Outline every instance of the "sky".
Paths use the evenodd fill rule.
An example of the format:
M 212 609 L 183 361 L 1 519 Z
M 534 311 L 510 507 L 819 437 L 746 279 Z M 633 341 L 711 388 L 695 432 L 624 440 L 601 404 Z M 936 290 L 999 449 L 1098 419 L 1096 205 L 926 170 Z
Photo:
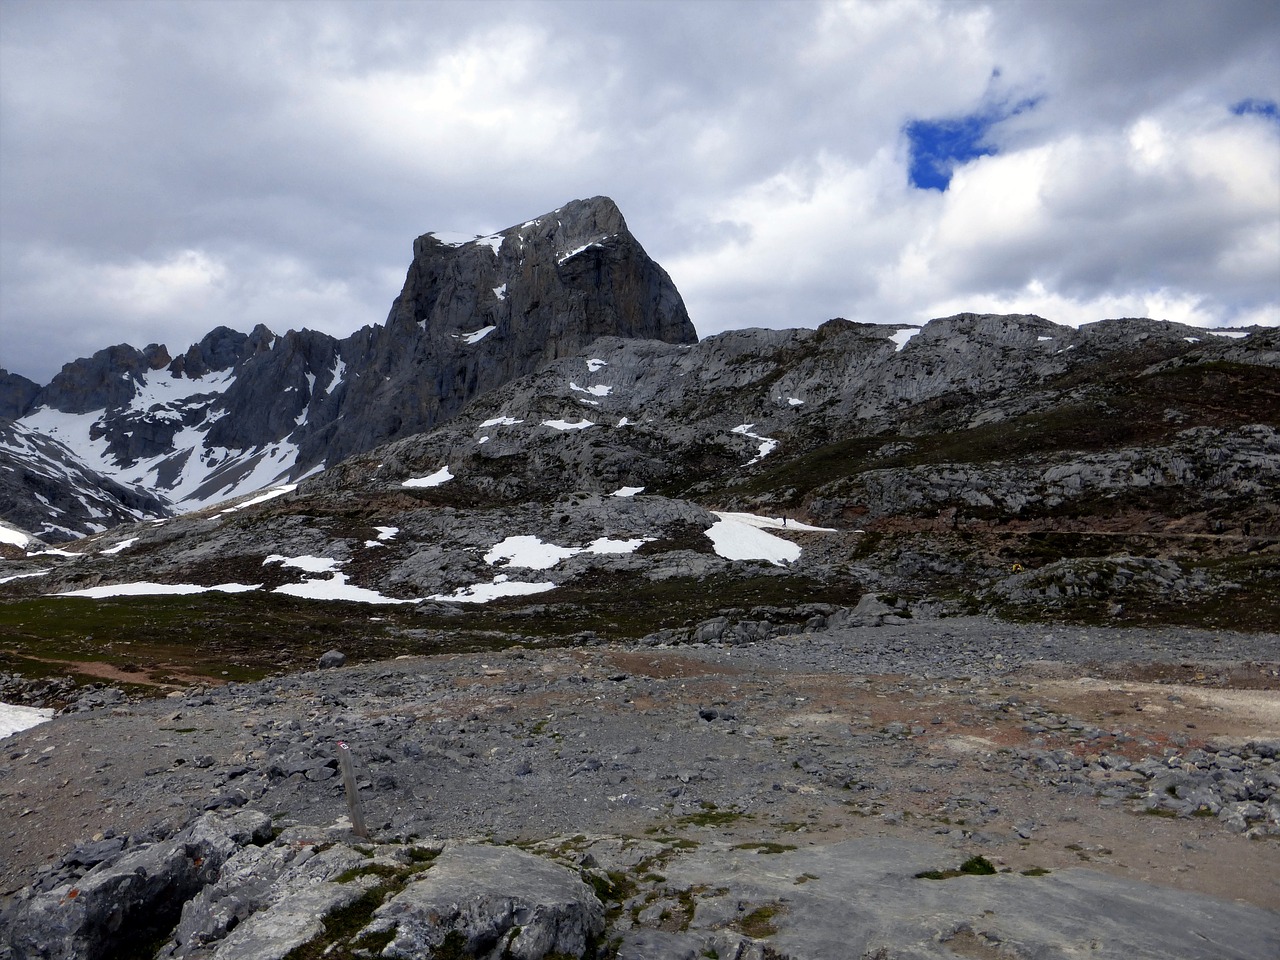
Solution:
M 613 196 L 643 247 L 672 275 L 701 337 L 742 327 L 814 327 L 830 318 L 909 324 L 964 311 L 1030 313 L 1073 325 L 1111 317 L 1148 316 L 1205 326 L 1280 325 L 1280 13 L 1273 0 L 1101 0 L 941 0 L 681 2 L 324 2 L 0 0 L 0 366 L 44 383 L 66 362 L 115 343 L 165 343 L 175 355 L 214 327 L 322 330 L 340 336 L 385 319 L 409 263 L 413 238 L 430 230 L 486 234 L 594 194 Z

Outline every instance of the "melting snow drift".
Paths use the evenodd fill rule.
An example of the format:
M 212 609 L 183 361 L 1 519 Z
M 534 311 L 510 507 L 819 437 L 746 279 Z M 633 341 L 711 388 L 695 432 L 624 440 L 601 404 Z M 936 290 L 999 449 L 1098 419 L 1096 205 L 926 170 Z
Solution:
M 405 480 L 402 484 L 403 487 L 415 488 L 426 488 L 438 486 L 452 479 L 453 476 L 447 465 L 434 473 L 426 477 L 418 478 L 412 478 Z
M 52 718 L 54 711 L 50 709 L 0 703 L 0 739 L 33 727 Z

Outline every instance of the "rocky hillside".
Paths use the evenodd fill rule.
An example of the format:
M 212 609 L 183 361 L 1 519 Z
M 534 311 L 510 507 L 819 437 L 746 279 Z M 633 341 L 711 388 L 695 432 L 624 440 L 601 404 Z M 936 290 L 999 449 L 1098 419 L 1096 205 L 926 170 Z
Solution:
M 742 330 L 694 342 L 677 295 L 604 201 L 588 201 L 485 239 L 424 237 L 388 323 L 347 339 L 219 331 L 180 357 L 119 347 L 44 389 L 0 377 L 0 405 L 25 411 L 0 437 L 24 470 L 2 492 L 110 529 L 54 547 L 0 523 L 0 700 L 60 708 L 62 716 L 8 739 L 0 777 L 0 957 L 360 958 L 364 957 L 798 960 L 1055 956 L 1270 957 L 1280 920 L 1271 842 L 1280 829 L 1275 647 L 1280 609 L 1280 330 L 1208 331 L 1138 318 L 1067 328 L 1033 316 L 956 315 L 918 327 L 829 321 L 815 330 Z M 76 454 L 84 488 L 158 477 L 185 513 L 122 486 L 80 505 L 36 479 Z M 339 744 L 349 744 L 371 836 L 353 836 Z
M 0 439 L 0 518 L 55 542 L 101 531 L 123 521 L 171 515 L 301 476 L 390 440 L 430 429 L 456 415 L 469 400 L 608 334 L 687 344 L 697 339 L 680 297 L 666 273 L 647 256 L 611 200 L 596 196 L 485 237 L 425 235 L 416 240 L 406 281 L 384 324 L 366 327 L 342 340 L 304 329 L 278 336 L 261 325 L 248 334 L 220 327 L 176 357 L 163 346 L 115 346 L 68 365 L 45 387 L 0 371 L 0 416 L 6 420 Z
M 211 665 L 220 656 L 254 676 L 319 654 L 304 631 L 361 602 L 380 612 L 345 629 L 361 655 L 434 649 L 443 630 L 457 643 L 483 647 L 506 639 L 564 643 L 592 637 L 668 641 L 763 637 L 801 625 L 995 611 L 1009 616 L 1107 622 L 1206 624 L 1274 631 L 1280 622 L 1280 393 L 1280 332 L 1263 330 L 1229 338 L 1151 320 L 1108 321 L 1072 330 L 1035 317 L 959 315 L 916 328 L 829 322 L 815 331 L 738 331 L 686 345 L 608 337 L 476 398 L 446 425 L 371 449 L 301 482 L 175 518 L 125 526 L 52 553 L 11 545 L 2 590 L 16 599 L 4 612 L 33 645 L 79 645 L 108 608 L 166 648 L 165 662 Z M 164 598 L 86 608 L 53 595 L 191 595 L 191 616 L 225 644 L 214 657 L 203 643 L 175 651 L 162 637 L 174 613 L 130 619 Z M 275 631 L 297 636 L 264 652 L 250 638 Z M 32 634 L 33 613 L 49 626 Z

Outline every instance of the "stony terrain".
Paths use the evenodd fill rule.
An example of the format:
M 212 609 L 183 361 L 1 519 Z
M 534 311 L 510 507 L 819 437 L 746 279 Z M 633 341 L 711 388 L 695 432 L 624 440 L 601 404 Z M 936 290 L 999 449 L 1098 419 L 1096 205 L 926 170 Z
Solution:
M 814 330 L 742 330 L 696 341 L 676 291 L 601 197 L 484 237 L 423 236 L 387 322 L 338 341 L 315 333 L 217 330 L 181 355 L 120 345 L 72 366 L 44 389 L 1 372 L 0 444 L 0 701 L 56 707 L 58 718 L 0 743 L 0 959 L 482 957 L 488 960 L 774 960 L 1127 957 L 1274 958 L 1280 938 L 1280 332 L 1264 329 L 1208 332 L 1152 319 L 1104 320 L 1074 329 L 1037 317 L 960 314 L 916 326 L 830 320 Z M 339 757 L 351 757 L 369 837 L 353 836 Z
M 1267 956 L 1280 933 L 1280 695 L 1276 635 L 1020 626 L 979 618 L 824 627 L 742 643 L 729 631 L 719 641 L 540 648 L 390 660 L 75 711 L 6 741 L 0 811 L 2 887 L 18 912 L 109 875 L 112 862 L 185 826 L 202 811 L 263 813 L 294 849 L 340 841 L 319 874 L 280 873 L 280 889 L 257 904 L 285 902 L 285 874 L 331 880 L 368 862 L 357 849 L 369 850 L 387 882 L 377 899 L 405 888 L 415 843 L 435 852 L 465 837 L 597 873 L 609 925 L 591 942 L 612 943 L 619 957 Z M 376 845 L 351 840 L 335 744 L 346 740 L 356 761 L 363 813 Z M 941 881 L 914 878 L 915 872 L 953 868 L 980 855 L 1006 874 Z M 323 928 L 302 927 L 276 952 L 216 946 L 177 956 L 280 956 Z M 832 906 L 871 883 L 877 900 L 855 921 Z

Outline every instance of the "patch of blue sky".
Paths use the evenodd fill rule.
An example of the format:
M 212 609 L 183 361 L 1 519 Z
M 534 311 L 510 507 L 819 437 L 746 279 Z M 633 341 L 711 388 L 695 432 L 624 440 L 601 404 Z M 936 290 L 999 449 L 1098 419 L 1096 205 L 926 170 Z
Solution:
M 1247 98 L 1232 105 L 1230 109 L 1232 113 L 1239 116 L 1252 115 L 1261 116 L 1274 122 L 1280 123 L 1280 109 L 1275 101 L 1256 98 Z
M 977 158 L 996 154 L 999 148 L 988 139 L 989 132 L 999 123 L 1034 107 L 1041 98 L 1031 98 L 1011 104 L 1001 103 L 965 116 L 936 119 L 912 119 L 905 124 L 903 130 L 908 139 L 910 151 L 909 182 L 918 189 L 931 189 L 945 192 L 949 186 L 955 170 L 960 166 Z

